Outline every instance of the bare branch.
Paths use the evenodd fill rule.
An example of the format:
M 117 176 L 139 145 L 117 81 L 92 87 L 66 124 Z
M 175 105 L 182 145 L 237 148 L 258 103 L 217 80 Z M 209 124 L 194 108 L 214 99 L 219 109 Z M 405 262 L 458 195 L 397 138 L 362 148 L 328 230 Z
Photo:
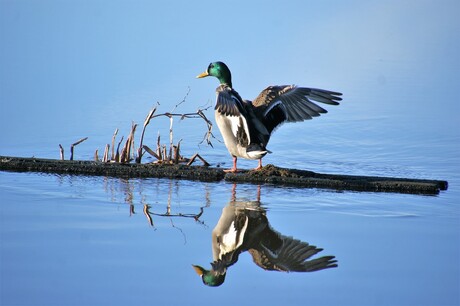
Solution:
M 83 142 L 88 139 L 88 137 L 84 137 L 86 138 L 83 138 L 72 144 L 70 148 L 70 160 L 73 160 L 73 155 L 74 147 L 79 144 Z
M 161 157 L 147 146 L 145 145 L 143 145 L 143 149 L 148 153 L 156 158 L 160 161 L 161 159 Z
M 205 167 L 206 165 L 206 167 L 210 165 L 210 164 L 206 162 L 207 161 L 203 159 L 205 158 L 202 158 L 197 152 L 196 154 L 192 156 L 192 157 L 187 164 L 187 166 L 189 166 L 193 164 L 196 159 L 197 158 L 199 158 L 203 163 Z
M 184 97 L 182 101 L 181 100 L 178 104 L 177 103 L 174 107 L 171 111 L 171 112 L 175 111 L 176 108 L 182 104 L 185 103 L 188 96 L 191 90 L 189 86 L 188 89 L 188 90 Z

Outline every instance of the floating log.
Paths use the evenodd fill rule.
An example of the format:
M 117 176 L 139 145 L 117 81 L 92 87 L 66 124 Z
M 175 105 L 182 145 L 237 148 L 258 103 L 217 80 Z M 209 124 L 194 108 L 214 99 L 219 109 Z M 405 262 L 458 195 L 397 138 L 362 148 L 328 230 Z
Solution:
M 24 158 L 0 156 L 0 170 L 20 172 L 41 172 L 46 173 L 69 174 L 104 176 L 128 178 L 141 178 L 152 177 L 163 178 L 186 179 L 204 181 L 219 181 L 224 179 L 225 173 L 219 169 L 202 166 L 193 166 L 166 164 L 146 164 L 124 163 L 88 161 L 77 161 L 34 158 Z
M 106 163 L 95 161 L 78 161 L 0 156 L 0 170 L 20 172 L 38 172 L 68 174 L 92 175 L 131 178 L 148 177 L 184 179 L 212 182 L 222 181 L 290 186 L 309 188 L 319 188 L 339 190 L 347 190 L 377 192 L 389 192 L 419 194 L 437 194 L 442 190 L 448 190 L 448 181 L 402 178 L 324 174 L 303 170 L 279 168 L 269 164 L 259 171 L 246 170 L 236 173 L 225 173 L 223 169 L 201 166 L 193 166 L 169 164 Z
M 417 194 L 437 194 L 442 190 L 447 190 L 448 186 L 448 181 L 402 178 L 367 176 L 360 176 L 316 173 L 311 171 L 292 169 L 279 168 L 272 165 L 268 165 L 257 171 L 251 171 L 240 173 L 227 173 L 224 180 L 234 182 L 265 183 L 270 183 L 276 185 L 296 186 L 308 188 L 322 188 L 340 190 L 366 191 L 377 192 L 391 192 Z

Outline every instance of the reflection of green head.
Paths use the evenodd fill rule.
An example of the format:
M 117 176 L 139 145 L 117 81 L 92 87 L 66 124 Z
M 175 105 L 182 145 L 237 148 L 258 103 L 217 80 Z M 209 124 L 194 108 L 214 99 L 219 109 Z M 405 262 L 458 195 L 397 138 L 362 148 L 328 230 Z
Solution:
M 226 271 L 225 269 L 220 269 L 214 270 L 214 265 L 212 270 L 207 270 L 197 265 L 192 265 L 197 274 L 201 276 L 202 280 L 205 285 L 215 287 L 219 286 L 225 281 Z

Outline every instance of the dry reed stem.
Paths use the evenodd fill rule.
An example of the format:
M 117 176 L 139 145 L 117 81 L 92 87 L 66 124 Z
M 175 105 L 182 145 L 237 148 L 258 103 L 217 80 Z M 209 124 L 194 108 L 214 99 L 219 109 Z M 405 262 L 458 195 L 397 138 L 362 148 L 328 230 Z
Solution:
M 168 159 L 166 151 L 166 145 L 163 145 L 163 161 L 168 161 Z
M 60 144 L 59 143 L 60 153 L 60 159 L 63 160 L 64 160 L 64 149 L 62 145 Z
M 170 141 L 170 157 L 171 159 L 171 154 L 172 154 L 171 150 L 173 145 L 173 117 L 171 116 L 169 117 L 170 123 L 169 135 Z
M 110 145 L 108 144 L 106 144 L 102 160 L 102 162 L 106 163 L 110 161 L 109 157 Z
M 125 145 L 122 150 L 122 152 L 120 158 L 120 162 L 123 163 L 129 163 L 131 158 L 131 150 L 134 145 L 134 136 L 137 125 L 138 124 L 132 123 L 132 126 L 131 131 L 126 141 Z
M 159 156 L 159 160 L 162 160 L 163 159 L 161 149 L 160 138 L 160 134 L 158 131 L 157 144 L 157 155 Z
M 149 113 L 146 118 L 143 125 L 143 128 L 140 140 L 139 149 L 138 147 L 137 154 L 136 163 L 141 163 L 141 161 L 143 154 L 142 149 L 143 151 L 143 141 L 146 128 L 155 112 L 156 112 L 157 106 L 155 106 Z
M 84 137 L 86 138 L 83 138 L 72 144 L 70 148 L 70 160 L 73 160 L 73 157 L 74 147 L 79 144 L 88 139 L 88 137 Z
M 117 148 L 115 157 L 114 161 L 118 163 L 120 162 L 120 154 L 119 152 L 121 143 L 123 142 L 124 136 L 122 136 L 117 146 Z
M 117 129 L 119 128 L 116 128 L 112 137 L 112 141 L 111 145 L 112 147 L 111 156 L 111 160 L 114 160 L 115 158 L 115 140 L 119 130 Z

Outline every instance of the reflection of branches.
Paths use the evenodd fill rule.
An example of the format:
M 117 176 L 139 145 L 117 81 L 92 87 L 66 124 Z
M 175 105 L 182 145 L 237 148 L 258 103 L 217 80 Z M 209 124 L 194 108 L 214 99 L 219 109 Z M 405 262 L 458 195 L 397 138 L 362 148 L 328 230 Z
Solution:
M 153 227 L 154 225 L 153 220 L 153 216 L 162 217 L 169 217 L 172 227 L 178 230 L 182 235 L 184 239 L 184 244 L 186 244 L 187 240 L 186 236 L 183 230 L 179 227 L 174 224 L 173 219 L 175 217 L 189 218 L 193 218 L 196 222 L 205 225 L 200 219 L 204 211 L 203 207 L 200 207 L 200 212 L 196 214 L 190 213 L 171 213 L 171 205 L 173 189 L 173 184 L 170 184 L 169 187 L 168 198 L 167 202 L 166 213 L 155 213 L 150 211 L 152 207 L 148 204 L 144 204 L 143 212 L 146 217 L 149 224 Z M 206 199 L 209 195 L 209 192 L 206 192 Z
M 149 209 L 150 209 L 150 205 L 145 204 L 143 210 L 144 214 L 147 218 L 148 222 L 149 222 L 150 226 L 154 227 L 153 219 L 150 214 Z
M 187 241 L 186 236 L 181 228 L 175 226 L 172 217 L 170 220 L 172 227 L 177 229 L 182 235 L 184 239 L 184 245 L 185 245 Z
M 140 209 L 139 204 L 142 204 L 142 212 L 147 220 L 148 224 L 155 230 L 157 229 L 155 225 L 161 217 L 166 217 L 170 219 L 171 225 L 175 229 L 179 230 L 184 237 L 184 242 L 187 243 L 186 234 L 178 225 L 177 222 L 174 222 L 174 218 L 179 218 L 192 219 L 197 223 L 206 226 L 205 222 L 201 220 L 205 207 L 210 207 L 209 191 L 206 184 L 202 187 L 206 189 L 200 193 L 204 195 L 200 201 L 204 202 L 201 207 L 193 207 L 194 212 L 181 212 L 185 208 L 180 205 L 180 191 L 181 183 L 176 181 L 170 180 L 169 185 L 166 181 L 168 191 L 159 188 L 166 185 L 164 180 L 159 181 L 156 189 L 152 191 L 156 195 L 161 195 L 164 200 L 160 200 L 152 201 L 147 198 L 152 195 L 146 191 L 151 189 L 151 184 L 144 190 L 143 180 L 117 179 L 111 179 L 107 178 L 105 181 L 106 192 L 111 195 L 111 201 L 116 202 L 121 201 L 128 204 L 129 212 L 129 217 L 137 215 L 135 209 Z M 166 202 L 165 206 L 161 205 L 161 212 L 159 204 L 154 204 L 159 202 Z
M 203 213 L 203 207 L 200 207 L 200 211 L 198 214 L 194 214 L 190 213 L 186 214 L 180 213 L 172 214 L 168 212 L 163 214 L 159 213 L 154 213 L 149 211 L 149 210 L 151 207 L 150 205 L 146 204 L 145 206 L 149 207 L 146 209 L 147 211 L 150 215 L 166 217 L 177 217 L 192 218 L 199 223 L 204 224 L 204 222 L 200 220 L 199 219 Z
M 187 241 L 186 236 L 183 230 L 179 227 L 175 225 L 173 221 L 173 217 L 193 218 L 196 222 L 205 225 L 203 221 L 199 220 L 199 219 L 203 213 L 203 207 L 200 207 L 200 212 L 197 214 L 185 214 L 181 213 L 173 214 L 170 213 L 170 204 L 168 201 L 168 205 L 167 212 L 162 214 L 163 213 L 155 213 L 150 211 L 151 207 L 151 205 L 147 204 L 145 204 L 143 210 L 144 214 L 146 217 L 150 226 L 154 227 L 153 216 L 165 217 L 169 217 L 170 218 L 170 222 L 173 228 L 177 229 L 182 235 L 184 239 L 184 243 L 185 245 Z
M 168 202 L 168 211 L 165 213 L 155 213 L 150 211 L 151 207 L 151 205 L 147 204 L 144 205 L 144 209 L 143 210 L 148 220 L 149 224 L 153 226 L 153 221 L 152 216 L 167 217 L 175 217 L 192 218 L 198 223 L 205 225 L 205 223 L 204 222 L 200 220 L 200 218 L 204 211 L 202 206 L 201 208 L 200 206 L 200 212 L 196 214 L 190 213 L 185 213 L 187 214 L 182 213 L 178 213 L 174 214 L 170 213 L 170 206 Z

